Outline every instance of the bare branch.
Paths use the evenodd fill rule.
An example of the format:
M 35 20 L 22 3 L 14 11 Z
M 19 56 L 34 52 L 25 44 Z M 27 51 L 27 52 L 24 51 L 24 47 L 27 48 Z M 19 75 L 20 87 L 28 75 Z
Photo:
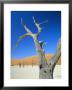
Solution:
M 44 42 L 43 41 L 39 41 L 39 43 L 41 47 L 42 48 L 43 48 L 43 44 Z
M 32 34 L 28 33 L 26 34 L 25 34 L 21 36 L 19 36 L 19 40 L 17 41 L 16 45 L 17 47 L 19 43 L 27 36 L 31 36 L 32 38 Z
M 40 25 L 48 22 L 48 20 L 47 20 L 45 21 L 44 21 L 38 24 Z
M 39 34 L 42 30 L 42 28 L 41 28 L 39 23 L 37 22 L 36 21 L 34 17 L 33 16 L 33 20 L 38 30 L 38 32 Z
M 44 21 L 40 23 L 37 22 L 34 17 L 32 17 L 35 24 L 38 30 L 38 34 L 42 31 L 42 27 L 40 27 L 40 25 L 48 22 L 48 20 Z
M 57 44 L 57 47 L 56 52 L 60 50 L 61 48 L 61 40 L 60 38 Z
M 22 24 L 24 28 L 27 33 L 19 37 L 19 39 L 16 44 L 17 47 L 18 45 L 21 41 L 22 40 L 27 36 L 29 36 L 33 37 L 33 35 L 31 31 L 29 30 L 31 29 L 28 29 L 25 23 L 24 24 L 22 17 L 21 20 L 21 24 Z
M 59 41 L 57 45 L 57 49 L 55 55 L 50 59 L 48 63 L 52 65 L 53 66 L 53 70 L 55 66 L 59 59 L 61 55 L 61 40 L 59 38 Z
M 28 29 L 25 23 L 24 24 L 22 17 L 21 19 L 21 23 L 23 26 L 26 32 L 31 33 L 32 33 L 29 28 Z
M 39 43 L 42 49 L 47 43 L 42 41 L 39 41 Z

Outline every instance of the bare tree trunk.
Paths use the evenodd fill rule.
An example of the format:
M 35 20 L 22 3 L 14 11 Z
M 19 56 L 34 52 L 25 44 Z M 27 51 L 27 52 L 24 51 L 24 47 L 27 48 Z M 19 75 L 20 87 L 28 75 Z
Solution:
M 53 72 L 56 65 L 61 55 L 61 41 L 59 40 L 57 48 L 57 50 L 54 56 L 49 60 L 48 65 L 47 65 L 43 68 L 40 69 L 40 77 L 38 78 L 45 79 L 53 79 Z
M 39 65 L 40 71 L 39 78 L 42 79 L 52 79 L 53 78 L 53 74 L 54 68 L 56 64 L 60 57 L 61 53 L 61 43 L 60 39 L 57 46 L 57 50 L 54 56 L 50 59 L 48 63 L 46 61 L 45 52 L 44 54 L 43 49 L 40 44 L 36 36 L 33 36 L 34 41 L 35 43 L 36 49 L 39 59 Z
M 43 51 L 43 49 L 42 49 L 37 37 L 36 36 L 35 34 L 33 37 L 36 48 L 37 53 L 39 61 L 39 65 L 43 67 L 47 64 L 46 61 L 45 55 Z

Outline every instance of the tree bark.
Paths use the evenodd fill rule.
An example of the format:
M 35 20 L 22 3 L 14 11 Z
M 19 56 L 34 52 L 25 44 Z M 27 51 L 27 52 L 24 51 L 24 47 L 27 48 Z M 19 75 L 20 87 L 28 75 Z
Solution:
M 40 74 L 39 78 L 42 79 L 53 79 L 53 72 L 56 65 L 61 55 L 61 41 L 60 39 L 57 46 L 57 50 L 54 56 L 50 59 L 48 63 L 45 67 L 40 69 Z

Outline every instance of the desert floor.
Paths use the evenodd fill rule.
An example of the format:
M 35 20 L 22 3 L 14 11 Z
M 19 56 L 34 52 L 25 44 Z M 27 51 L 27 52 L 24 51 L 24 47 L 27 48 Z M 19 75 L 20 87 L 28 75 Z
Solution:
M 35 66 L 29 65 L 25 65 L 20 67 L 17 65 L 13 66 L 11 66 L 11 79 L 39 79 L 39 69 L 38 65 L 33 65 Z M 54 75 L 54 79 L 60 79 L 61 77 L 61 65 L 56 65 L 56 68 L 55 66 L 53 77 Z

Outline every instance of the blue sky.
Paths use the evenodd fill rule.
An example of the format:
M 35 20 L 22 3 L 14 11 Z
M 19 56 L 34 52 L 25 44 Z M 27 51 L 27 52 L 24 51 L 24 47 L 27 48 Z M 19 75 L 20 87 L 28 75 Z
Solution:
M 19 38 L 19 36 L 20 36 L 26 33 L 26 32 L 23 27 L 21 23 L 21 17 L 22 17 L 27 26 L 33 33 L 37 33 L 37 29 L 34 24 L 32 17 L 33 15 L 37 21 L 40 22 L 47 20 L 48 20 L 48 22 L 44 24 L 41 25 L 42 28 L 43 26 L 43 31 L 41 32 L 39 36 L 39 40 L 42 41 L 47 42 L 47 44 L 44 48 L 46 54 L 54 54 L 55 52 L 58 39 L 61 37 L 61 12 L 59 11 L 12 11 L 11 14 L 11 57 L 13 58 L 17 58 L 15 59 L 19 58 L 23 58 L 31 56 L 37 55 L 35 45 L 32 38 L 28 36 L 21 41 L 17 47 L 16 48 L 16 43 Z

